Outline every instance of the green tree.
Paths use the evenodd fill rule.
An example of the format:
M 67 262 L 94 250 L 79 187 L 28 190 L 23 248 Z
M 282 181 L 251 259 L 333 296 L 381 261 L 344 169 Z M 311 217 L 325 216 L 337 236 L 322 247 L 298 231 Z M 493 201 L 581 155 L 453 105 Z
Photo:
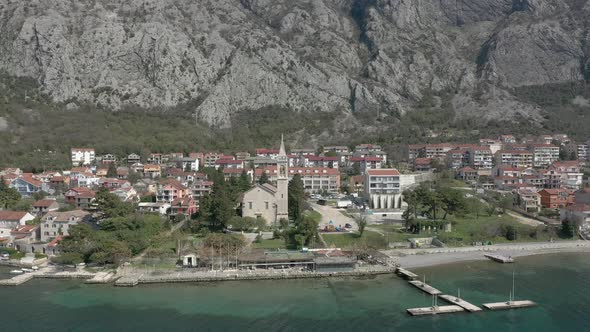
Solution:
M 34 202 L 32 199 L 28 198 L 24 198 L 20 200 L 11 208 L 17 211 L 30 211 Z
M 461 191 L 444 187 L 446 188 L 441 188 L 438 192 L 442 204 L 440 205 L 442 210 L 444 211 L 443 220 L 446 220 L 447 214 L 454 214 L 465 209 L 466 205 L 464 194 Z
M 234 214 L 232 207 L 232 202 L 229 191 L 223 177 L 216 177 L 212 189 L 210 200 L 209 211 L 207 211 L 208 219 L 211 228 L 215 230 L 219 230 L 224 228 Z
M 481 202 L 478 198 L 474 197 L 470 197 L 466 199 L 466 210 L 470 213 L 475 215 L 477 220 L 483 211 L 485 208 L 484 203 Z
M 290 218 L 296 222 L 300 221 L 302 217 L 304 208 L 304 194 L 305 196 L 304 184 L 299 174 L 295 174 L 291 180 L 288 185 L 288 213 Z
M 35 192 L 32 194 L 32 198 L 36 201 L 44 199 L 47 195 L 47 193 L 43 191 L 37 191 L 39 192 Z
M 362 237 L 363 234 L 368 222 L 367 218 L 365 215 L 361 214 L 361 215 L 355 217 L 354 219 L 358 226 L 359 236 L 360 237 Z
M 9 209 L 13 207 L 18 203 L 21 197 L 20 193 L 16 189 L 11 187 L 6 184 L 4 177 L 0 177 L 0 207 L 4 209 Z
M 573 223 L 567 219 L 565 219 L 562 223 L 561 227 L 561 231 L 564 236 L 568 238 L 570 238 L 574 237 L 575 233 L 575 227 L 574 223 Z
M 417 213 L 418 207 L 420 200 L 416 191 L 410 190 L 405 190 L 403 193 L 403 199 L 407 204 L 408 206 L 406 211 L 408 211 L 407 218 L 410 219 L 415 218 L 417 217 Z
M 109 163 L 107 171 L 107 177 L 110 178 L 117 178 L 117 169 L 114 163 Z
M 128 174 L 127 179 L 131 184 L 136 184 L 142 177 L 140 174 L 132 170 L 130 170 Z
M 250 177 L 246 171 L 244 168 L 239 178 L 238 184 L 239 190 L 240 192 L 244 192 L 248 191 L 251 187 L 251 181 Z
M 517 239 L 517 230 L 515 226 L 511 225 L 506 225 L 504 231 L 506 239 L 513 241 Z
M 498 205 L 503 213 L 505 213 L 506 210 L 512 208 L 513 206 L 513 202 L 514 200 L 512 195 L 510 194 L 505 196 L 504 196 L 499 200 Z
M 133 204 L 124 202 L 121 201 L 118 196 L 109 192 L 107 188 L 100 188 L 96 195 L 95 199 L 98 205 L 98 209 L 104 213 L 105 217 L 109 218 L 114 217 L 120 217 L 129 215 L 134 213 L 135 209 Z
M 267 172 L 263 172 L 259 179 L 258 178 L 258 183 L 262 185 L 263 184 L 269 183 L 269 179 L 267 174 L 265 173 Z

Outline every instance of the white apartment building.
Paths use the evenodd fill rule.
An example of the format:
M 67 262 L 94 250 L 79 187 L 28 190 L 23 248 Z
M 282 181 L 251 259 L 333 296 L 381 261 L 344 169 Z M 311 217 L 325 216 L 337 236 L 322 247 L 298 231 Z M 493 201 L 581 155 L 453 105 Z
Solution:
M 96 157 L 95 154 L 95 150 L 91 148 L 72 148 L 71 151 L 71 161 L 73 166 L 89 165 L 93 163 L 94 162 Z
M 288 167 L 288 180 L 290 181 L 297 174 L 299 174 L 304 184 L 305 191 L 309 193 L 317 193 L 322 191 L 326 191 L 330 193 L 338 193 L 340 189 L 340 173 L 337 169 L 316 167 Z M 263 172 L 267 174 L 270 182 L 275 183 L 277 180 L 278 171 L 276 166 L 269 166 L 271 167 L 261 168 L 255 170 L 255 179 L 259 179 L 262 175 Z
M 470 155 L 470 163 L 474 169 L 491 169 L 493 166 L 493 156 L 490 147 L 478 147 L 469 149 Z
M 577 152 L 576 150 L 578 160 L 583 161 L 590 161 L 590 145 L 588 144 L 578 144 L 577 147 Z
M 369 199 L 370 207 L 374 209 L 400 209 L 402 205 L 402 196 L 401 175 L 397 169 L 369 169 L 365 175 L 365 194 Z
M 559 160 L 559 154 L 560 148 L 557 146 L 549 144 L 536 144 L 531 146 L 533 153 L 533 167 L 546 167 L 550 165 L 554 162 Z
M 502 164 L 507 165 L 518 168 L 528 168 L 533 166 L 533 158 L 534 154 L 530 151 L 510 150 L 501 150 L 496 153 L 496 159 L 498 165 Z

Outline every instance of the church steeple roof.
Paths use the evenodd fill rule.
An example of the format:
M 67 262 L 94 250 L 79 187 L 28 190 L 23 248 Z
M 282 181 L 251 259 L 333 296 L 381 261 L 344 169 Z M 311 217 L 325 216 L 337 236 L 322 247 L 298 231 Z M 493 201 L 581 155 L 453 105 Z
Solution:
M 281 142 L 279 154 L 281 156 L 286 156 L 286 152 L 284 144 L 283 133 L 281 136 Z

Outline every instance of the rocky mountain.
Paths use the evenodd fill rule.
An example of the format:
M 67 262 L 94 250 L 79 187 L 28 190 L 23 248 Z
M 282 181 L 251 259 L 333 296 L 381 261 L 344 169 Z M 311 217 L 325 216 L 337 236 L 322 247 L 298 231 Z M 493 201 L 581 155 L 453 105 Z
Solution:
M 506 119 L 519 115 L 535 120 L 541 119 L 539 106 L 519 100 L 513 92 L 520 87 L 590 80 L 590 0 L 126 0 L 77 0 L 4 0 L 0 4 L 0 69 L 11 75 L 34 78 L 55 101 L 73 108 L 87 101 L 115 111 L 130 106 L 164 108 L 189 103 L 200 120 L 225 127 L 236 112 L 277 106 L 294 111 L 342 112 L 344 117 L 365 112 L 375 112 L 380 117 L 399 116 L 412 111 L 416 104 L 426 99 L 451 104 L 455 113 Z

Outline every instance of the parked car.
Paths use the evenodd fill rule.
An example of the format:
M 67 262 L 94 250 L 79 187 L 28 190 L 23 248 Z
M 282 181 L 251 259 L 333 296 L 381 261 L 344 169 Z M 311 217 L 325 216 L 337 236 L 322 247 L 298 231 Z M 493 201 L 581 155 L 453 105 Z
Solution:
M 353 227 L 352 226 L 350 223 L 346 223 L 345 226 L 345 228 L 349 229 Z
M 11 255 L 7 252 L 5 251 L 0 253 L 0 257 L 5 258 L 9 258 L 10 256 Z

